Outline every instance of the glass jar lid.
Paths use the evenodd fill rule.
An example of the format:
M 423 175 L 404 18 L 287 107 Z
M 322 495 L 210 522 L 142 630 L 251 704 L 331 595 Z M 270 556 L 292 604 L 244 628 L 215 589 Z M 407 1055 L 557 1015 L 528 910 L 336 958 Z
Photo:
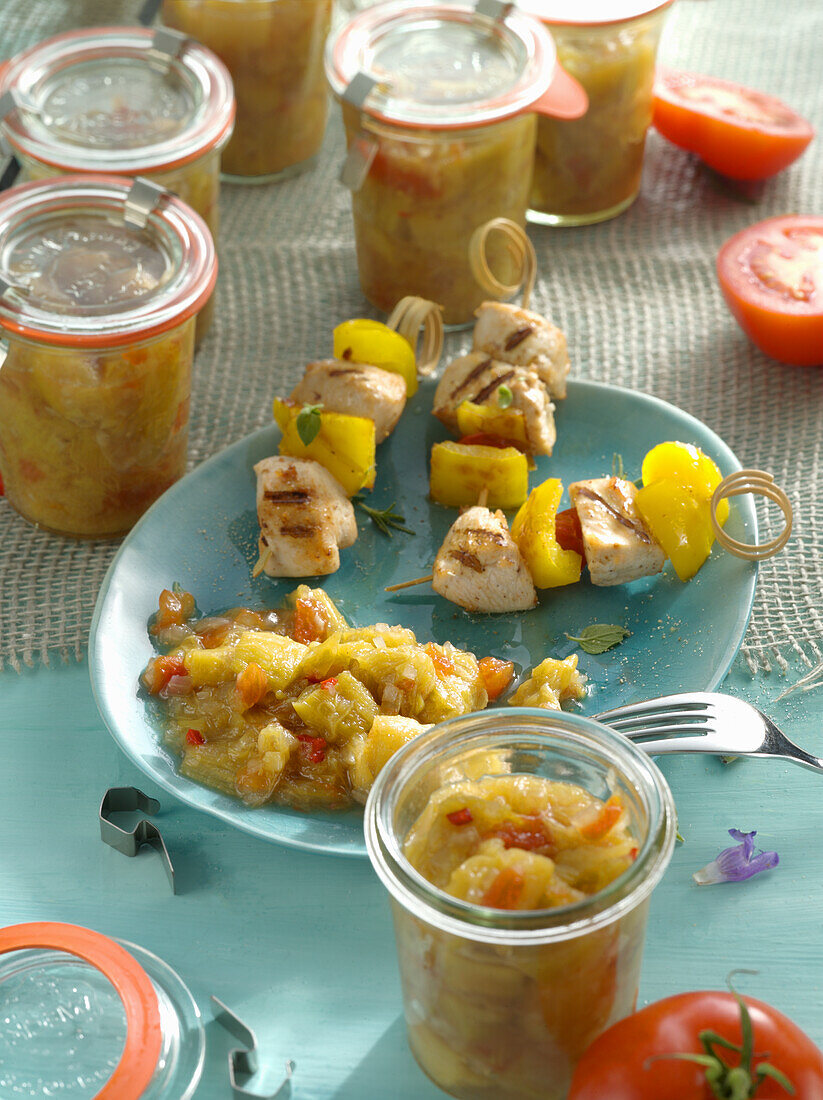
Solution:
M 13 188 L 0 199 L 0 326 L 21 336 L 75 346 L 101 347 L 133 342 L 154 336 L 198 313 L 210 295 L 216 278 L 217 261 L 211 234 L 202 219 L 178 198 L 146 181 L 133 182 L 105 176 L 66 176 Z
M 182 980 L 167 964 L 140 946 L 122 943 L 79 926 L 55 923 L 32 923 L 0 929 L 0 1092 L 1 1096 L 52 1097 L 58 1095 L 66 1100 L 189 1100 L 201 1076 L 205 1057 L 205 1035 L 199 1008 Z
M 548 24 L 566 25 L 571 26 L 603 25 L 630 21 L 670 6 L 673 0 L 577 0 L 571 9 L 567 0 L 519 0 L 520 7 Z
M 12 146 L 24 154 L 67 171 L 104 171 L 133 175 L 181 165 L 226 141 L 232 130 L 235 108 L 233 86 L 227 67 L 207 48 L 166 29 L 104 27 L 73 31 L 50 38 L 13 57 L 0 75 L 1 130 Z
M 364 10 L 343 27 L 327 44 L 326 73 L 335 93 L 342 97 L 356 75 L 362 73 L 376 82 L 363 109 L 373 117 L 407 126 L 448 128 L 489 123 L 530 109 L 549 87 L 554 76 L 556 55 L 553 42 L 538 22 L 501 4 L 498 16 L 461 4 L 409 4 L 404 0 L 395 0 Z

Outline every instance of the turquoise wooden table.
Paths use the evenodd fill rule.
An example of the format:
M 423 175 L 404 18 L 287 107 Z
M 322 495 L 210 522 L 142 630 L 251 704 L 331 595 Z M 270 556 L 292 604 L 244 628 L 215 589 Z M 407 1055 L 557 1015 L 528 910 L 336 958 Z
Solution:
M 297 852 L 247 836 L 176 802 L 147 782 L 119 751 L 97 716 L 85 664 L 0 675 L 0 825 L 0 925 L 43 919 L 75 922 L 142 945 L 166 960 L 188 982 L 207 1020 L 207 1063 L 196 1097 L 209 1100 L 228 1097 L 227 1053 L 233 1041 L 211 1018 L 210 993 L 218 996 L 258 1033 L 263 1067 L 249 1087 L 269 1096 L 282 1078 L 285 1058 L 295 1059 L 294 1100 L 425 1100 L 443 1095 L 420 1072 L 406 1047 L 389 905 L 368 862 Z M 741 967 L 760 971 L 739 981 L 743 990 L 775 1004 L 823 1045 L 823 776 L 778 761 L 741 761 L 727 766 L 710 757 L 669 757 L 661 762 L 675 795 L 684 840 L 653 899 L 641 989 L 641 1003 L 685 989 L 722 986 L 728 971 Z M 100 798 L 109 786 L 134 784 L 163 804 L 157 819 L 175 863 L 179 894 L 171 895 L 160 858 L 149 848 L 131 860 L 100 842 L 97 815 Z M 737 664 L 725 688 L 765 708 L 796 741 L 823 756 L 820 693 L 773 702 L 786 683 L 779 677 L 753 679 Z M 727 844 L 729 827 L 758 830 L 758 842 L 780 853 L 778 868 L 742 884 L 699 888 L 690 876 Z

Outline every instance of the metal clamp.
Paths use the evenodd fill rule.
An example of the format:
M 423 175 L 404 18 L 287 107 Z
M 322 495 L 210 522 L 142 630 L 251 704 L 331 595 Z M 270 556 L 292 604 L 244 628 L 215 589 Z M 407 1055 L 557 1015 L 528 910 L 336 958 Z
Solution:
M 168 72 L 172 64 L 178 57 L 183 48 L 189 40 L 188 36 L 180 32 L 164 26 L 160 26 L 155 30 L 149 50 L 149 58 L 151 62 L 161 67 L 164 72 Z
M 499 21 L 505 19 L 514 6 L 514 2 L 506 2 L 506 0 L 477 0 L 475 9 L 478 14 L 487 16 L 495 21 Z
M 153 815 L 160 811 L 160 803 L 133 786 L 106 790 L 100 805 L 99 816 L 101 840 L 130 858 L 136 856 L 143 845 L 150 845 L 162 856 L 172 894 L 176 893 L 174 868 L 161 833 L 153 823 L 143 819 L 129 832 L 110 820 L 110 815 L 114 813 L 139 811 Z
M 339 180 L 352 192 L 358 191 L 367 177 L 378 150 L 378 142 L 362 129 L 354 138 L 349 145 L 346 158 L 339 173 Z M 359 110 L 363 109 L 366 100 L 374 88 L 379 86 L 379 81 L 361 70 L 351 80 L 342 95 L 343 100 Z
M 124 219 L 127 224 L 137 228 L 144 228 L 150 215 L 162 198 L 170 195 L 169 191 L 143 177 L 136 177 L 125 199 Z
M 4 119 L 14 110 L 24 111 L 28 113 L 39 114 L 41 109 L 31 100 L 23 96 L 16 88 L 10 88 L 0 96 L 0 120 Z
M 222 1002 L 212 994 L 211 1000 L 219 1010 L 215 1016 L 215 1021 L 228 1031 L 231 1035 L 247 1049 L 234 1049 L 229 1054 L 229 1080 L 234 1096 L 240 1098 L 254 1097 L 258 1100 L 289 1100 L 292 1094 L 291 1082 L 295 1064 L 292 1060 L 287 1060 L 285 1064 L 286 1076 L 275 1092 L 266 1097 L 249 1091 L 239 1082 L 239 1076 L 246 1078 L 256 1073 L 259 1068 L 257 1053 L 257 1040 L 253 1031 Z

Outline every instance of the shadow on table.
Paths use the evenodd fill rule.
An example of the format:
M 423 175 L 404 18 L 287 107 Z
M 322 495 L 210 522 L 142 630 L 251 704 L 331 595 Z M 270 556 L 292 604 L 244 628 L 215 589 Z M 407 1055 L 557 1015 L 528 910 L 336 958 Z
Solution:
M 406 1037 L 405 1019 L 400 1014 L 348 1077 L 332 1095 L 335 1100 L 361 1100 L 366 1096 L 382 1095 L 397 1100 L 437 1100 L 445 1095 L 433 1085 L 418 1067 L 409 1049 Z

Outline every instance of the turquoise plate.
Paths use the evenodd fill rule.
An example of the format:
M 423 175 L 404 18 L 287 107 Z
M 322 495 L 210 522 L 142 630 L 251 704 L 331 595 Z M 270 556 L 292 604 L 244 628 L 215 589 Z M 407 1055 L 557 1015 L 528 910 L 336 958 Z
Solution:
M 428 502 L 427 457 L 432 443 L 447 437 L 441 425 L 430 414 L 434 383 L 426 381 L 410 404 L 391 438 L 378 449 L 378 482 L 370 501 L 379 508 L 394 504 L 416 534 L 385 538 L 358 509 L 359 537 L 353 548 L 343 551 L 340 571 L 319 581 L 354 626 L 385 622 L 412 627 L 420 640 L 447 640 L 482 655 L 490 653 L 528 667 L 548 655 L 563 657 L 576 650 L 567 637 L 594 622 L 621 624 L 632 633 L 622 645 L 600 656 L 579 656 L 592 688 L 580 710 L 588 715 L 633 700 L 676 691 L 713 689 L 723 680 L 743 639 L 755 592 L 756 566 L 716 549 L 694 580 L 681 584 L 668 565 L 663 574 L 616 588 L 594 588 L 587 582 L 543 593 L 535 611 L 492 616 L 472 615 L 436 596 L 427 584 L 388 595 L 385 586 L 430 572 L 434 556 L 457 513 Z M 201 612 L 208 613 L 239 605 L 278 606 L 298 582 L 251 576 L 257 542 L 253 463 L 276 452 L 280 431 L 273 425 L 250 435 L 199 466 L 160 498 L 125 539 L 103 584 L 92 623 L 89 654 L 92 685 L 102 717 L 122 749 L 148 776 L 182 800 L 258 837 L 294 846 L 343 855 L 364 856 L 361 811 L 309 815 L 277 806 L 254 809 L 178 775 L 176 758 L 165 750 L 147 699 L 138 688 L 138 677 L 154 651 L 146 629 L 161 590 L 176 581 L 194 594 Z M 592 382 L 571 382 L 567 400 L 557 405 L 558 443 L 552 458 L 540 458 L 531 485 L 551 475 L 570 481 L 611 474 L 615 454 L 621 455 L 627 477 L 638 477 L 643 454 L 657 442 L 674 439 L 697 444 L 717 462 L 724 475 L 740 467 L 732 451 L 699 420 L 652 396 Z M 747 542 L 757 541 L 757 521 L 751 497 L 734 499 L 726 530 Z

